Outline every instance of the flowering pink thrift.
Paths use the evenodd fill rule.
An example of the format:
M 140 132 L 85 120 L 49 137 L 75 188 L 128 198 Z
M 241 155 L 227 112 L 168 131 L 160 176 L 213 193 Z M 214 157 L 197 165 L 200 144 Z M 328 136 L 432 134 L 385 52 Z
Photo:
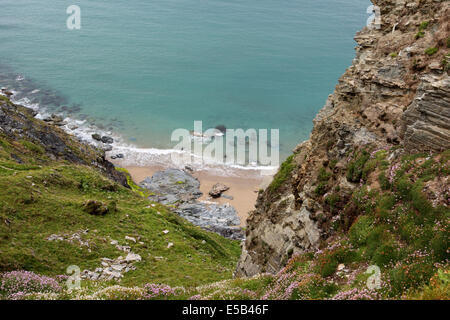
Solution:
M 0 275 L 0 292 L 7 296 L 8 298 L 18 300 L 16 299 L 21 299 L 26 295 L 32 293 L 46 293 L 57 292 L 61 291 L 61 287 L 55 279 L 49 277 L 36 274 L 32 272 L 26 271 L 12 271 Z

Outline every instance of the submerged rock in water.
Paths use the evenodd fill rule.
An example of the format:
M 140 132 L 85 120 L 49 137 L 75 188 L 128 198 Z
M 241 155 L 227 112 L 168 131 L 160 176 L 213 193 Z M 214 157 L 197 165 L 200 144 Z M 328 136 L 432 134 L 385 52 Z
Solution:
M 106 144 L 112 144 L 114 141 L 115 140 L 111 137 L 107 136 L 103 136 L 101 139 L 102 142 Z
M 113 148 L 110 144 L 106 144 L 102 146 L 102 150 L 104 150 L 106 152 L 112 151 L 113 149 Z
M 101 141 L 102 138 L 101 137 L 99 134 L 95 133 L 96 134 L 92 134 L 92 137 L 94 140 Z
M 240 220 L 236 211 L 233 207 L 228 204 L 222 205 L 198 201 L 198 199 L 202 194 L 200 190 L 200 182 L 188 173 L 182 170 L 174 169 L 157 172 L 151 177 L 146 178 L 140 185 L 154 194 L 149 197 L 149 199 L 167 205 L 175 205 L 174 212 L 192 223 L 205 229 L 219 234 L 225 237 L 235 239 L 244 239 L 244 234 L 240 226 Z
M 93 133 L 95 134 L 92 134 L 92 138 L 97 141 L 101 142 L 105 144 L 111 144 L 115 141 L 114 140 L 112 137 L 106 136 L 101 136 L 101 135 L 97 133 Z
M 58 115 L 54 114 L 52 114 L 52 115 L 45 118 L 42 120 L 50 124 L 57 126 L 63 126 L 67 124 L 68 123 L 64 122 L 62 117 Z
M 226 129 L 227 130 L 225 125 L 218 125 L 214 128 L 216 129 L 223 133 L 224 134 L 226 133 Z
M 2 94 L 6 96 L 7 98 L 11 98 L 9 97 L 13 96 L 13 92 L 9 91 L 5 89 L 1 89 Z
M 124 157 L 124 155 L 122 154 L 118 154 L 111 156 L 111 160 L 112 158 L 113 160 L 116 159 L 123 159 Z

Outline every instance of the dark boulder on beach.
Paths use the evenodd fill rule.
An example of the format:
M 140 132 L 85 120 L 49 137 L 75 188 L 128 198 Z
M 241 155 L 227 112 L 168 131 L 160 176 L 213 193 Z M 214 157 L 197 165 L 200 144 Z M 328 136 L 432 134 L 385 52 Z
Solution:
M 124 155 L 120 153 L 121 154 L 118 154 L 111 156 L 111 159 L 114 159 L 112 160 L 117 159 L 123 159 L 124 157 Z
M 97 141 L 101 141 L 102 139 L 102 138 L 99 134 L 95 133 L 96 134 L 92 134 L 92 138 Z
M 173 211 L 190 222 L 204 229 L 215 232 L 223 236 L 233 239 L 243 239 L 244 235 L 240 226 L 240 220 L 236 211 L 230 204 L 222 205 L 210 202 L 205 202 L 197 200 L 203 195 L 200 189 L 200 182 L 186 171 L 177 169 L 168 169 L 157 173 L 141 182 L 140 186 L 148 190 L 154 194 L 149 197 L 150 200 L 164 204 L 174 206 Z
M 221 183 L 216 183 L 212 188 L 210 192 L 209 190 L 209 195 L 214 198 L 219 198 L 222 194 L 224 192 L 230 189 L 229 188 L 229 187 Z

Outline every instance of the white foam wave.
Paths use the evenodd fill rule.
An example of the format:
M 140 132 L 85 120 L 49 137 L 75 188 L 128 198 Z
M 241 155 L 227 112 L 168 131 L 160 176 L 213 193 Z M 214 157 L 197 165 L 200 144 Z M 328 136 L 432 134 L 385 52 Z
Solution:
M 125 167 L 130 166 L 138 166 L 142 167 L 149 166 L 155 166 L 165 168 L 173 168 L 184 169 L 187 165 L 196 171 L 206 171 L 221 176 L 249 176 L 260 177 L 274 174 L 279 167 L 274 166 L 242 165 L 221 162 L 214 159 L 202 158 L 200 156 L 184 151 L 172 149 L 139 148 L 132 146 L 125 146 L 117 145 L 110 154 L 121 153 L 125 157 L 116 161 L 116 162 Z
M 246 166 L 232 163 L 224 163 L 214 159 L 202 158 L 194 154 L 179 150 L 171 149 L 140 148 L 132 144 L 126 143 L 120 135 L 109 131 L 102 130 L 84 120 L 80 120 L 69 117 L 64 118 L 65 125 L 61 126 L 62 129 L 75 136 L 80 140 L 88 143 L 103 149 L 106 145 L 92 138 L 92 134 L 98 134 L 101 136 L 108 136 L 113 138 L 114 142 L 110 144 L 112 150 L 107 152 L 107 156 L 114 157 L 119 154 L 123 156 L 113 161 L 122 167 L 131 166 L 156 166 L 164 168 L 176 168 L 183 169 L 188 165 L 196 171 L 206 171 L 221 176 L 235 176 L 258 177 L 276 174 L 278 167 L 272 166 L 261 166 L 254 164 L 250 164 Z M 11 99 L 14 103 L 19 104 L 32 109 L 37 112 L 36 118 L 40 119 L 44 119 L 51 116 L 51 113 L 37 103 L 32 103 L 30 99 L 25 97 L 15 101 L 14 97 L 18 92 L 11 90 L 13 94 Z M 36 89 L 31 92 L 36 93 L 40 91 Z M 181 157 L 185 160 L 180 161 Z

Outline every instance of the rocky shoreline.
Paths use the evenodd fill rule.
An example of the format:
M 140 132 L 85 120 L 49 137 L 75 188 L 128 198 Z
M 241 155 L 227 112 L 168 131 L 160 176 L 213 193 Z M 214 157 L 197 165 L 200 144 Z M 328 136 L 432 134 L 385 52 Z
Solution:
M 50 159 L 62 159 L 74 163 L 94 166 L 102 171 L 107 176 L 114 181 L 126 187 L 129 187 L 124 174 L 115 170 L 115 166 L 106 159 L 103 151 L 86 143 L 73 135 L 69 134 L 57 125 L 60 118 L 54 116 L 51 121 L 41 121 L 36 118 L 37 114 L 35 110 L 17 104 L 13 104 L 8 98 L 2 106 L 0 110 L 0 132 L 13 139 L 27 139 L 36 143 L 43 149 L 37 147 L 41 154 Z M 20 154 L 11 155 L 19 164 L 23 162 Z M 9 97 L 3 89 L 0 97 Z
M 176 213 L 190 222 L 207 230 L 215 232 L 225 237 L 233 239 L 243 239 L 244 235 L 240 226 L 240 220 L 235 209 L 229 205 L 220 205 L 197 200 L 202 196 L 199 181 L 190 174 L 188 170 L 168 169 L 142 181 L 142 187 L 155 194 L 148 199 L 170 206 Z M 128 186 L 125 176 L 121 173 L 115 170 L 115 166 L 105 158 L 104 152 L 112 150 L 113 137 L 96 133 L 92 134 L 93 144 L 81 139 L 68 132 L 67 136 L 62 134 L 64 127 L 69 124 L 60 115 L 52 114 L 42 120 L 46 127 L 40 128 L 33 124 L 33 120 L 39 113 L 31 108 L 14 105 L 18 113 L 23 118 L 19 121 L 7 112 L 0 111 L 0 123 L 7 134 L 14 132 L 27 135 L 31 139 L 41 141 L 46 148 L 51 157 L 58 158 L 61 153 L 66 159 L 74 162 L 90 164 L 93 160 L 85 160 L 81 154 L 71 152 L 71 144 L 86 145 L 86 151 L 90 145 L 96 148 L 95 160 L 97 167 L 101 168 L 109 177 L 123 185 Z M 9 99 L 14 94 L 2 88 L 1 94 Z M 112 160 L 124 158 L 124 154 L 111 155 Z M 219 197 L 223 191 L 213 190 L 215 197 Z M 71 137 L 69 139 L 60 137 Z
M 239 227 L 240 220 L 235 208 L 228 204 L 222 205 L 212 202 L 198 200 L 203 195 L 200 189 L 200 182 L 186 170 L 174 169 L 168 169 L 166 170 L 157 172 L 140 183 L 141 187 L 151 192 L 149 199 L 153 201 L 158 202 L 172 208 L 175 213 L 203 229 L 215 232 L 227 238 L 242 240 L 244 236 L 243 230 Z M 214 190 L 214 194 L 217 195 L 217 190 Z

